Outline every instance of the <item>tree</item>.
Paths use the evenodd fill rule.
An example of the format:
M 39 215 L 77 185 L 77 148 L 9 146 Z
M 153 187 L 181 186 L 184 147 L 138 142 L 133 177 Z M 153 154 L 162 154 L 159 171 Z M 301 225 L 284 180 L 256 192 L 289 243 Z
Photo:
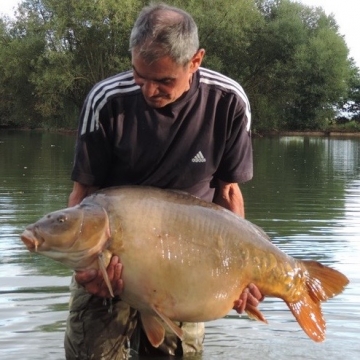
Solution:
M 168 0 L 167 3 L 183 8 L 192 14 L 199 27 L 200 45 L 207 50 L 203 65 L 226 74 L 241 83 L 249 97 L 253 115 L 253 129 L 259 132 L 288 129 L 318 129 L 324 127 L 334 116 L 339 103 L 348 105 L 356 113 L 359 102 L 359 69 L 355 68 L 348 58 L 348 49 L 333 17 L 327 16 L 321 8 L 313 8 L 287 0 Z M 137 14 L 148 1 L 144 0 L 24 0 L 19 6 L 15 20 L 0 19 L 0 94 L 2 98 L 0 105 L 1 124 L 14 124 L 31 126 L 76 128 L 78 114 L 87 93 L 94 84 L 104 78 L 130 68 L 129 35 Z
M 303 45 L 298 48 L 294 57 L 295 57 L 297 67 L 294 67 L 294 76 L 298 79 L 295 85 L 297 95 L 292 112 L 291 122 L 289 122 L 289 126 L 293 128 L 318 129 L 329 123 L 327 122 L 335 117 L 336 110 L 334 106 L 338 99 L 346 94 L 350 77 L 349 64 L 347 59 L 348 55 L 348 50 L 342 37 L 330 28 L 319 26 L 314 35 Z
M 36 126 L 36 122 L 39 118 L 39 114 L 36 110 L 36 104 L 38 100 L 34 84 L 30 81 L 30 77 L 35 68 L 34 64 L 39 57 L 44 53 L 45 47 L 45 43 L 43 34 L 41 30 L 32 29 L 20 20 L 16 26 L 12 26 L 5 20 L 0 23 L 0 95 L 2 100 L 0 107 L 0 124 L 5 125 Z
M 81 107 L 86 94 L 95 83 L 122 70 L 129 68 L 128 38 L 139 3 L 139 1 L 127 0 L 120 2 L 113 0 L 90 1 L 86 0 L 64 0 L 60 2 L 56 0 L 44 0 L 39 2 L 43 5 L 42 11 L 36 11 L 46 27 L 47 51 L 36 63 L 37 70 L 31 78 L 39 95 L 44 100 L 37 106 L 43 114 L 48 117 L 60 114 L 63 119 L 66 115 L 71 118 L 67 121 L 76 124 L 76 114 Z
M 264 20 L 253 33 L 249 50 L 249 56 L 253 65 L 246 81 L 254 81 L 253 92 L 253 105 L 257 119 L 256 125 L 259 130 L 280 129 L 320 129 L 327 120 L 335 115 L 334 104 L 345 93 L 349 79 L 349 73 L 348 50 L 333 17 L 325 14 L 321 8 L 312 8 L 286 0 L 268 1 L 262 0 L 257 3 Z
M 353 59 L 350 59 L 351 73 L 350 83 L 347 95 L 341 98 L 338 105 L 340 115 L 338 116 L 337 121 L 338 123 L 343 122 L 349 122 L 350 120 L 354 120 L 360 123 L 360 70 L 356 65 Z
M 8 64 L 2 52 L 4 70 L 10 77 L 1 79 L 4 89 L 11 87 L 5 80 L 19 78 L 19 82 L 28 84 L 32 89 L 25 94 L 32 94 L 31 118 L 46 119 L 47 127 L 76 126 L 77 116 L 87 93 L 94 84 L 104 78 L 130 67 L 128 41 L 130 31 L 137 13 L 143 2 L 134 0 L 125 0 L 121 2 L 114 0 L 65 0 L 61 1 L 53 0 L 26 0 L 20 4 L 18 14 L 15 21 L 8 24 L 4 29 L 4 35 L 8 39 L 5 52 L 12 58 L 17 59 Z M 11 107 L 24 110 L 13 98 Z M 18 87 L 16 91 L 19 98 L 26 97 Z M 22 50 L 26 56 L 21 54 Z

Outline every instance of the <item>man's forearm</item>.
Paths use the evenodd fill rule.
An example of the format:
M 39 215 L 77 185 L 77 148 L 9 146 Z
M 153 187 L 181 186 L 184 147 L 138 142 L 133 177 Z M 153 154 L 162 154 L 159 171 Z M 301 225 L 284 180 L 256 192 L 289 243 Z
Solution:
M 73 187 L 72 191 L 69 196 L 68 203 L 69 208 L 78 204 L 87 196 L 99 189 L 98 187 L 85 185 L 82 184 L 75 181 Z
M 245 217 L 244 202 L 242 194 L 240 189 L 237 183 L 227 183 L 222 181 L 218 181 L 218 187 L 216 190 L 213 202 L 239 215 L 244 218 Z

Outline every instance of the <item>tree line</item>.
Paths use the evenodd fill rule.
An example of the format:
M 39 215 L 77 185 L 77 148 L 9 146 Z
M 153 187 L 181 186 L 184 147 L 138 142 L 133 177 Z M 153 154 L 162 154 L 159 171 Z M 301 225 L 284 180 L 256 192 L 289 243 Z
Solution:
M 199 27 L 200 45 L 207 50 L 203 65 L 233 78 L 243 86 L 249 97 L 252 108 L 254 130 L 261 133 L 276 130 L 315 130 L 327 128 L 339 115 L 339 109 L 346 111 L 341 121 L 360 121 L 360 79 L 359 70 L 351 58 L 345 41 L 333 16 L 325 14 L 322 8 L 314 8 L 289 0 L 167 0 L 166 3 L 180 7 L 192 14 Z M 94 84 L 104 78 L 130 68 L 129 37 L 132 26 L 140 10 L 148 1 L 136 0 L 24 0 L 20 4 L 13 18 L 0 17 L 0 126 L 14 127 L 75 129 L 77 125 L 77 118 L 86 95 Z

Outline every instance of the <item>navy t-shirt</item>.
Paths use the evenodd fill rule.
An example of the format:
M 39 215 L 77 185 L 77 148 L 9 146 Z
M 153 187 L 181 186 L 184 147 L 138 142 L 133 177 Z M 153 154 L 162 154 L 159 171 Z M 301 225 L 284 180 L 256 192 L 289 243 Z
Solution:
M 234 81 L 216 72 L 201 68 L 195 73 L 189 91 L 176 101 L 162 108 L 151 108 L 145 101 L 139 87 L 135 83 L 131 71 L 118 74 L 99 83 L 91 90 L 86 100 L 81 114 L 73 169 L 71 179 L 86 185 L 105 187 L 119 185 L 144 185 L 183 190 L 211 202 L 214 191 L 211 186 L 212 180 L 219 179 L 228 182 L 245 182 L 251 179 L 253 174 L 252 151 L 250 129 L 250 108 L 248 100 L 241 86 Z

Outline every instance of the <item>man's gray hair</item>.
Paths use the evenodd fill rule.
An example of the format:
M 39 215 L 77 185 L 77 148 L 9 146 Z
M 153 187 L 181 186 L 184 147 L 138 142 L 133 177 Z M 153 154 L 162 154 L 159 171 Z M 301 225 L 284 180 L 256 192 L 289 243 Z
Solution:
M 186 65 L 198 50 L 199 46 L 198 31 L 197 26 L 190 14 L 180 9 L 163 4 L 152 4 L 142 9 L 133 27 L 130 38 L 130 50 L 138 52 L 146 62 L 151 63 L 164 56 L 168 56 L 176 63 L 180 65 Z

